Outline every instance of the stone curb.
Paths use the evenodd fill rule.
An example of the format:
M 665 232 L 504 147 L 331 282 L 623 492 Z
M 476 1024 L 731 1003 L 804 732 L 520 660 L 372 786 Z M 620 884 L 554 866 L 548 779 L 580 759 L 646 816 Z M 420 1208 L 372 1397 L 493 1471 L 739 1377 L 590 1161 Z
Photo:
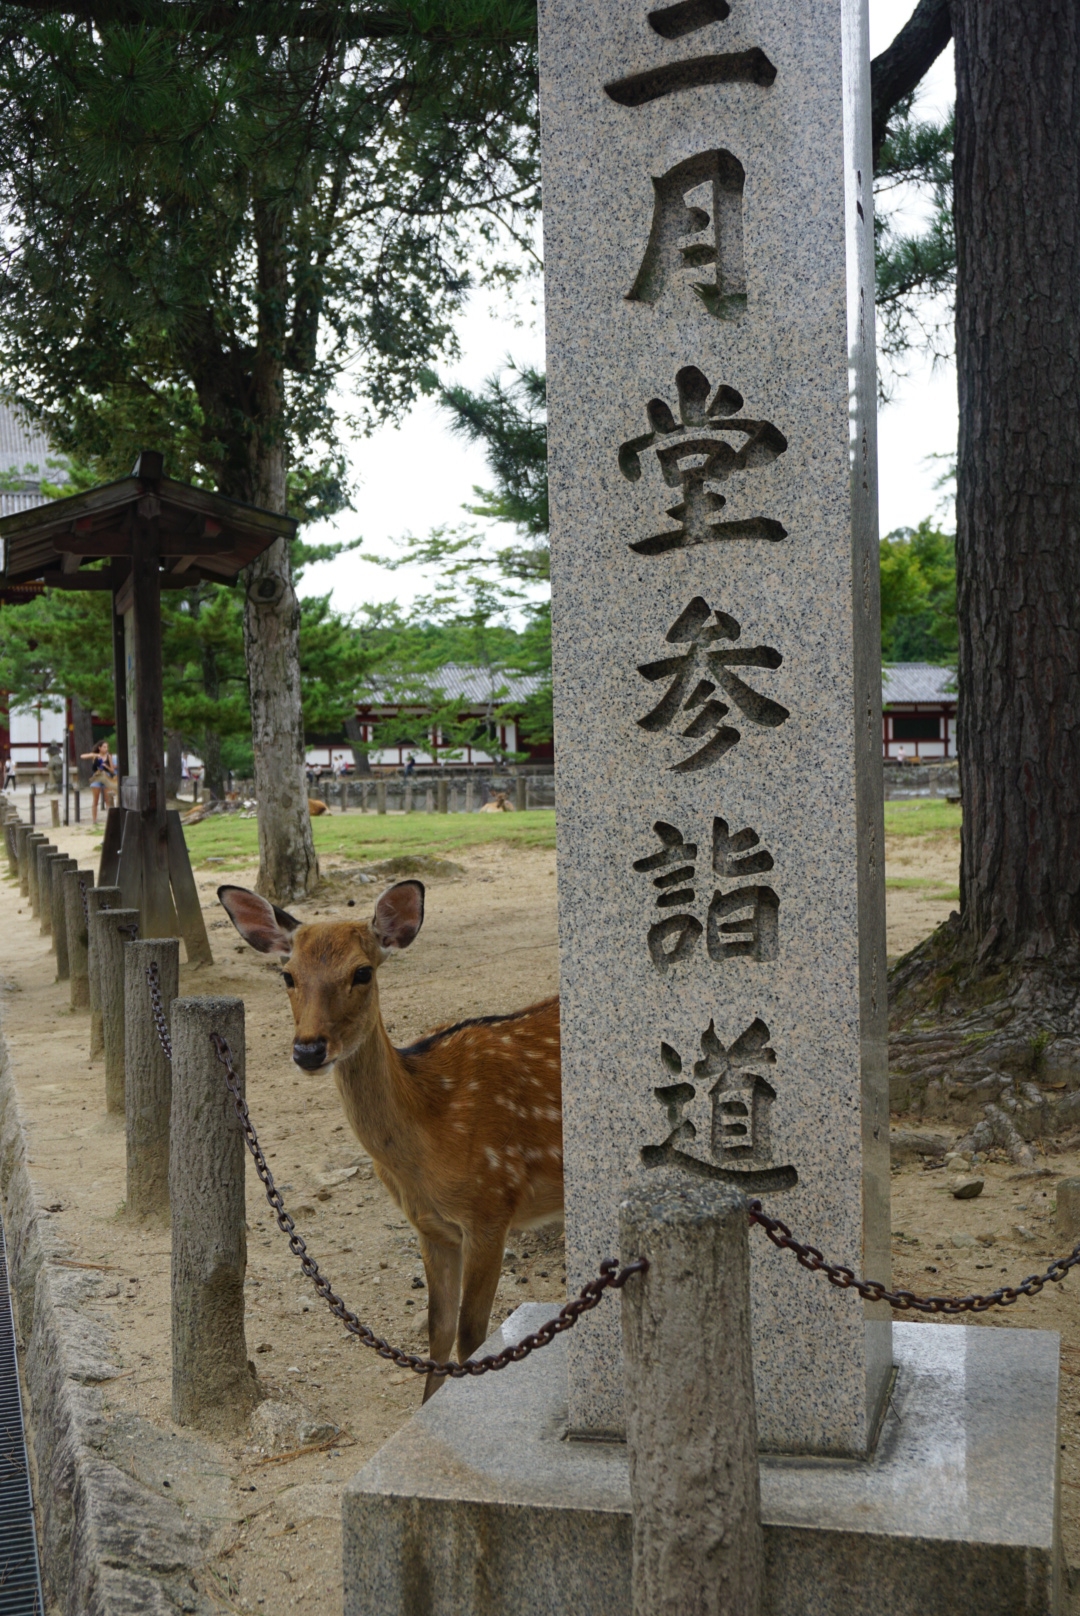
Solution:
M 0 1186 L 6 1230 L 43 1574 L 51 1607 L 67 1616 L 170 1616 L 177 1612 L 208 1616 L 217 1609 L 197 1589 L 193 1573 L 205 1563 L 212 1534 L 209 1524 L 185 1517 L 178 1506 L 142 1484 L 113 1461 L 111 1451 L 120 1448 L 102 1387 L 124 1371 L 116 1336 L 95 1307 L 105 1276 L 61 1266 L 62 1246 L 49 1229 L 49 1216 L 37 1206 L 7 1042 L 0 1030 Z M 134 1453 L 142 1426 L 148 1439 L 161 1438 L 156 1428 L 127 1414 L 123 1420 L 124 1448 Z

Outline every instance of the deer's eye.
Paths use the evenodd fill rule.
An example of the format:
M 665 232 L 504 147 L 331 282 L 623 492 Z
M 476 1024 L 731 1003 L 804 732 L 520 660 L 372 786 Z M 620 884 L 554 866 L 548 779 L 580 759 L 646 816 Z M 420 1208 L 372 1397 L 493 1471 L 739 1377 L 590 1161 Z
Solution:
M 372 968 L 367 966 L 356 968 L 352 980 L 352 985 L 363 985 L 368 983 L 372 980 L 373 972 Z
M 288 989 L 292 989 L 295 985 L 293 975 L 286 971 L 282 971 L 282 978 L 285 985 Z

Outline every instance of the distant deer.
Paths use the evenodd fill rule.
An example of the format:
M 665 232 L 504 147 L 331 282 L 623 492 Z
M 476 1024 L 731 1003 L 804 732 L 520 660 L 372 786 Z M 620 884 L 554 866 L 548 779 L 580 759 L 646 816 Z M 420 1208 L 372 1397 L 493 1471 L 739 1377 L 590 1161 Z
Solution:
M 380 1014 L 376 973 L 385 960 L 414 941 L 423 923 L 425 890 L 420 881 L 402 881 L 381 894 L 370 923 L 340 922 L 302 923 L 253 892 L 232 885 L 218 888 L 218 896 L 240 934 L 259 952 L 279 955 L 295 1021 L 293 1060 L 301 1069 L 319 1075 L 333 1071 L 348 1122 L 372 1159 L 376 1173 L 417 1231 L 427 1279 L 429 1350 L 435 1360 L 447 1360 L 456 1342 L 460 1362 L 469 1357 L 486 1337 L 508 1230 L 557 1220 L 563 1212 L 559 999 L 551 998 L 510 1015 L 480 1017 L 439 1028 L 403 1050 L 392 1046 Z M 440 1383 L 428 1376 L 424 1401 Z
M 498 812 L 513 812 L 515 807 L 509 802 L 506 792 L 496 792 L 492 799 L 480 806 L 479 812 L 493 813 Z

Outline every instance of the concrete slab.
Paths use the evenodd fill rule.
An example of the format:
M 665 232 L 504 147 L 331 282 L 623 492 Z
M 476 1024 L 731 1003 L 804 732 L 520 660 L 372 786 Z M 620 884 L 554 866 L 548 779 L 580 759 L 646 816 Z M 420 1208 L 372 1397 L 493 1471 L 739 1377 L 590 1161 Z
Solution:
M 761 1479 L 769 1580 L 767 1616 L 1056 1616 L 1061 1607 L 1057 1409 L 1059 1338 L 1052 1332 L 900 1323 L 893 1330 L 896 1379 L 875 1453 L 869 1461 L 763 1457 Z M 631 1527 L 626 1448 L 620 1443 L 567 1440 L 566 1342 L 564 1338 L 498 1375 L 448 1385 L 359 1472 L 343 1495 L 345 1616 L 514 1616 L 526 1609 L 548 1616 L 627 1616 L 630 1609 Z M 536 1329 L 555 1309 L 531 1303 L 518 1309 L 482 1350 L 494 1351 Z

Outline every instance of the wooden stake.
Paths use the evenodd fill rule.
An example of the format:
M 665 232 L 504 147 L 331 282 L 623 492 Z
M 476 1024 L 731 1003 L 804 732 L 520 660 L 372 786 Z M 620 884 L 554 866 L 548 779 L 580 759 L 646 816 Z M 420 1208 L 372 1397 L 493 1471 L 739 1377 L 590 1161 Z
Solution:
M 50 880 L 51 888 L 52 938 L 57 964 L 57 981 L 69 981 L 70 972 L 64 879 L 67 873 L 77 869 L 77 860 L 62 855 L 52 861 Z
M 139 920 L 139 911 L 132 909 L 106 909 L 91 915 L 92 945 L 97 954 L 102 1013 L 102 1024 L 105 1060 L 105 1092 L 107 1113 L 123 1115 L 125 1111 L 124 994 L 124 946 Z
M 94 917 L 101 912 L 119 908 L 121 896 L 118 886 L 99 886 L 90 889 L 87 895 L 89 916 L 87 939 L 88 959 L 88 981 L 91 1018 L 89 1057 L 91 1062 L 104 1051 L 103 1019 L 100 974 L 100 951 L 95 945 Z
M 630 1280 L 621 1293 L 630 1487 L 633 1510 L 632 1616 L 759 1616 L 763 1604 L 764 1566 L 750 1326 L 748 1223 L 746 1202 L 737 1191 L 715 1182 L 655 1178 L 633 1189 L 619 1209 L 622 1261 L 646 1257 L 650 1270 Z
M 213 1031 L 227 1039 L 242 1083 L 244 1071 L 244 1006 L 235 998 L 176 999 L 172 1010 L 173 1078 L 170 1173 L 172 1224 L 172 1409 L 174 1420 L 227 1435 L 241 1431 L 260 1394 L 247 1354 L 244 1323 L 244 1283 L 246 1271 L 245 1147 L 221 1066 L 209 1041 Z
M 147 970 L 152 963 L 157 965 L 163 1009 L 168 1023 L 172 1004 L 177 995 L 179 982 L 179 940 L 173 938 L 156 940 L 132 940 L 123 950 L 124 961 L 125 1111 L 127 1175 L 126 1211 L 129 1218 L 169 1214 L 169 1147 L 172 1082 L 171 1063 L 162 1048 L 153 1013 Z
M 67 942 L 71 1009 L 89 1008 L 88 939 L 88 924 L 83 903 L 83 893 L 88 894 L 93 883 L 92 873 L 75 868 L 66 869 L 61 881 L 64 904 L 64 920 Z

